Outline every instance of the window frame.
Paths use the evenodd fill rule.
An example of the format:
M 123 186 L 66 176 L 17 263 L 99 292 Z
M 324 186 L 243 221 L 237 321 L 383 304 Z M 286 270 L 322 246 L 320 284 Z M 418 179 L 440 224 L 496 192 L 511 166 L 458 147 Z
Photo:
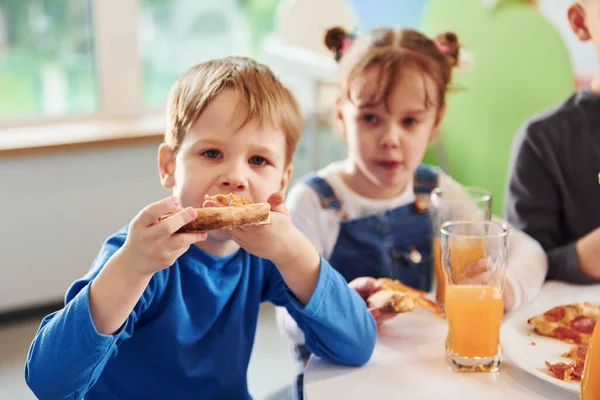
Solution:
M 141 53 L 139 46 L 139 20 L 141 9 L 141 0 L 91 0 L 91 17 L 97 94 L 98 98 L 98 107 L 93 113 L 58 116 L 38 116 L 0 120 L 0 155 L 29 154 L 33 151 L 46 151 L 112 144 L 119 142 L 145 141 L 160 138 L 164 131 L 164 110 L 145 107 L 143 99 L 143 75 Z
M 141 6 L 140 0 L 92 0 L 92 16 L 95 56 L 97 72 L 97 87 L 99 99 L 99 108 L 96 114 L 101 117 L 133 118 L 142 116 L 146 110 L 143 103 L 143 76 L 141 55 L 139 47 L 139 41 L 138 24 Z

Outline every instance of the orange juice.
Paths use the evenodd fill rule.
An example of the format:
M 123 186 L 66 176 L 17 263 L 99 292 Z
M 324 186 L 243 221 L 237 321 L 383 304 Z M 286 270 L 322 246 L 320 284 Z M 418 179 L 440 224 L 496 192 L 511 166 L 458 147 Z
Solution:
M 600 399 L 600 319 L 596 324 L 591 340 L 588 346 L 588 350 L 585 363 L 582 383 L 581 384 L 581 400 L 596 400 Z
M 434 273 L 436 278 L 437 284 L 436 299 L 438 303 L 443 304 L 445 296 L 445 286 L 446 284 L 442 265 L 441 261 L 440 246 L 440 237 L 434 237 L 433 246 L 434 258 L 433 256 L 434 264 Z
M 498 352 L 500 327 L 503 316 L 503 304 L 501 292 L 498 288 L 489 286 L 451 285 L 446 287 L 445 306 L 446 316 L 449 327 L 447 345 L 449 351 L 462 357 L 494 357 Z
M 452 277 L 454 282 L 459 283 L 463 278 L 464 268 L 468 265 L 480 260 L 485 257 L 484 246 L 484 242 L 471 242 L 467 243 L 452 243 L 450 261 L 452 267 Z M 433 242 L 434 260 L 434 271 L 437 282 L 437 286 L 436 299 L 438 303 L 443 304 L 445 300 L 446 281 L 441 260 L 440 243 L 439 237 L 435 237 Z

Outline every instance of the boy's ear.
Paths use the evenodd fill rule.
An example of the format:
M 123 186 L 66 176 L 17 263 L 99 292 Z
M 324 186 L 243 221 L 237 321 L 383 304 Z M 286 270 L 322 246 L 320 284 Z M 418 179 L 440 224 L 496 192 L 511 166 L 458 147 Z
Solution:
M 577 37 L 581 41 L 587 41 L 591 39 L 591 36 L 587 24 L 585 11 L 580 3 L 573 3 L 569 8 L 567 14 L 570 25 L 572 30 Z
M 284 172 L 281 181 L 281 186 L 280 191 L 281 193 L 285 193 L 288 186 L 290 182 L 293 171 L 293 166 L 291 162 L 290 162 L 286 168 L 285 167 Z
M 158 155 L 158 165 L 160 177 L 161 184 L 164 188 L 169 189 L 173 188 L 175 181 L 174 176 L 175 158 L 175 154 L 174 150 L 165 143 L 163 143 L 159 146 Z

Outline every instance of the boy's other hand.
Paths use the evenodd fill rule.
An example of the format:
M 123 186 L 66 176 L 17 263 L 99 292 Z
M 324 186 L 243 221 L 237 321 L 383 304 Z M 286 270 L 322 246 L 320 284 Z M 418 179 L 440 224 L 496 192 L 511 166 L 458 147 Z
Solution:
M 138 272 L 142 274 L 153 274 L 172 265 L 182 254 L 186 252 L 191 244 L 205 240 L 207 236 L 205 232 L 177 233 L 179 229 L 196 218 L 197 214 L 194 208 L 189 207 L 185 209 L 181 208 L 176 198 L 168 197 L 144 208 L 131 222 L 126 240 L 122 250 L 122 256 L 128 260 L 128 264 Z M 171 212 L 177 213 L 161 221 L 160 217 Z
M 290 248 L 294 246 L 294 235 L 297 231 L 292 223 L 287 209 L 284 203 L 284 196 L 280 193 L 275 193 L 270 196 L 267 201 L 271 206 L 270 223 L 266 225 L 252 226 L 243 226 L 232 229 L 232 239 L 247 251 L 259 257 L 268 259 L 275 262 L 286 255 Z

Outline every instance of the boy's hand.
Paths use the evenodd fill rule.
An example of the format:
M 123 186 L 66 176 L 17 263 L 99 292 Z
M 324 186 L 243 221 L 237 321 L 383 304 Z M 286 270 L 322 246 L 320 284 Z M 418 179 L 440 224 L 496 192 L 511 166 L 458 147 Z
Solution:
M 232 229 L 232 239 L 247 251 L 259 257 L 270 260 L 280 272 L 285 282 L 298 301 L 304 305 L 308 304 L 316 286 L 320 272 L 320 255 L 312 244 L 292 223 L 284 203 L 284 199 L 282 193 L 277 193 L 270 196 L 268 201 L 271 206 L 270 224 L 258 226 L 245 226 Z
M 290 250 L 295 246 L 294 234 L 300 234 L 292 223 L 284 203 L 284 196 L 280 193 L 275 193 L 268 198 L 267 202 L 271 205 L 270 224 L 266 225 L 252 226 L 245 226 L 232 229 L 232 239 L 247 251 L 259 257 L 268 259 L 275 263 L 286 258 L 290 254 Z
M 133 219 L 129 227 L 128 235 L 121 252 L 121 256 L 126 259 L 131 268 L 143 275 L 153 274 L 172 265 L 193 243 L 205 240 L 207 236 L 205 232 L 177 233 L 179 229 L 196 218 L 197 214 L 194 208 L 181 209 L 176 198 L 170 197 L 147 206 Z M 172 211 L 179 211 L 169 218 L 159 221 L 160 217 Z
M 359 277 L 348 283 L 348 286 L 356 291 L 366 303 L 370 296 L 382 289 L 381 283 L 376 279 L 372 277 Z M 376 323 L 378 329 L 385 322 L 397 316 L 395 313 L 378 309 L 373 307 L 369 309 Z

